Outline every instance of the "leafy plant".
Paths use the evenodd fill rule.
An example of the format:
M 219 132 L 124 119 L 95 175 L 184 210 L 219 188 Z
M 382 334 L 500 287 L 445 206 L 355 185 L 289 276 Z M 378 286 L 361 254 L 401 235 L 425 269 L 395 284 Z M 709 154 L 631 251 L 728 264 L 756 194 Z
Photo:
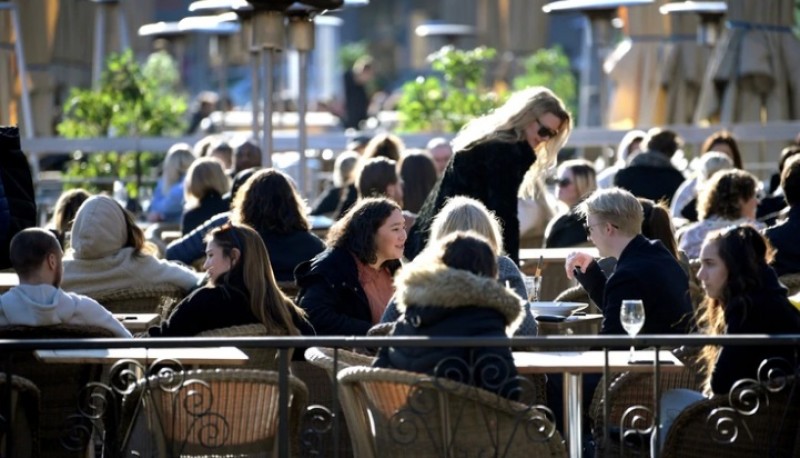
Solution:
M 572 114 L 577 114 L 577 84 L 574 74 L 572 73 L 569 58 L 559 46 L 542 49 L 527 58 L 524 62 L 525 73 L 513 79 L 513 86 L 515 90 L 533 86 L 544 86 L 550 89 L 562 99 Z
M 504 95 L 498 95 L 484 84 L 487 67 L 497 52 L 491 48 L 481 47 L 466 51 L 447 46 L 432 54 L 428 58 L 432 67 L 440 76 L 421 76 L 410 82 L 404 84 L 398 106 L 401 119 L 401 130 L 409 132 L 429 130 L 445 132 L 456 132 L 471 119 L 484 114 L 497 106 Z
M 150 136 L 179 135 L 185 128 L 184 115 L 187 109 L 186 98 L 161 91 L 163 82 L 160 78 L 145 74 L 130 52 L 109 56 L 98 89 L 73 88 L 64 106 L 64 119 L 56 128 L 63 137 L 75 138 L 126 136 Z M 77 151 L 69 163 L 65 174 L 67 178 L 84 180 L 104 177 L 126 181 L 136 174 L 136 152 L 114 152 L 86 154 Z M 152 153 L 142 153 L 140 159 L 141 173 L 145 174 L 157 159 Z M 89 184 L 89 189 L 96 192 L 109 187 Z M 135 183 L 128 182 L 128 191 L 135 194 Z

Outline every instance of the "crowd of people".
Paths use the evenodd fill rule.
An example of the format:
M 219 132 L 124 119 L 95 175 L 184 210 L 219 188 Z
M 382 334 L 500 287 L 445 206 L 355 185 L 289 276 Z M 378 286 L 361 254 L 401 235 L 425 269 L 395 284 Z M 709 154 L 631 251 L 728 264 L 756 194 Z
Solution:
M 151 223 L 175 224 L 184 235 L 161 251 L 149 241 L 130 213 L 114 199 L 80 190 L 66 191 L 57 203 L 51 230 L 32 228 L 21 231 L 10 241 L 10 259 L 21 283 L 0 297 L 0 325 L 90 324 L 105 327 L 121 337 L 131 336 L 92 296 L 159 281 L 182 289 L 186 295 L 163 322 L 147 331 L 145 336 L 191 336 L 212 329 L 254 323 L 265 325 L 269 335 L 366 335 L 373 327 L 392 322 L 391 336 L 476 336 L 537 335 L 537 323 L 526 304 L 527 296 L 518 264 L 521 240 L 535 227 L 542 247 L 575 248 L 565 264 L 565 275 L 582 285 L 603 314 L 601 335 L 625 335 L 619 316 L 622 300 L 642 299 L 646 313 L 643 334 L 800 333 L 800 312 L 791 305 L 778 276 L 800 273 L 800 145 L 789 146 L 781 152 L 779 176 L 765 187 L 744 166 L 735 138 L 724 132 L 711 136 L 690 170 L 678 170 L 672 158 L 683 146 L 678 134 L 669 130 L 631 131 L 620 143 L 616 162 L 601 171 L 584 158 L 562 161 L 548 177 L 572 130 L 572 117 L 556 94 L 538 86 L 516 92 L 501 107 L 468 123 L 451 142 L 434 138 L 425 149 L 408 149 L 396 135 L 382 134 L 355 143 L 336 158 L 332 184 L 309 208 L 286 173 L 260 167 L 261 152 L 252 140 L 236 145 L 205 139 L 194 147 L 180 143 L 169 150 L 145 217 Z M 516 390 L 511 349 L 420 349 L 384 347 L 375 365 L 448 376 L 514 398 Z M 736 379 L 753 376 L 764 357 L 793 355 L 777 347 L 708 348 L 702 355 L 709 393 L 725 393 Z M 335 220 L 324 242 L 312 232 L 308 215 L 326 215 Z M 453 357 L 480 365 L 497 364 L 492 370 L 454 371 L 440 361 Z M 690 281 L 699 281 L 706 296 L 697 308 L 690 299 Z M 596 259 L 579 248 L 594 244 L 602 259 Z M 700 263 L 696 279 L 689 260 Z M 587 377 L 585 387 L 591 391 L 595 384 Z

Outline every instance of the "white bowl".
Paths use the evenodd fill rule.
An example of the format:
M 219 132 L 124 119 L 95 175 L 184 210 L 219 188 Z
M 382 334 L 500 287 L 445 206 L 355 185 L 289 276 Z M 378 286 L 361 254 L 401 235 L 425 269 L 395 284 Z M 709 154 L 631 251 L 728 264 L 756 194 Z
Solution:
M 544 315 L 548 316 L 569 317 L 575 312 L 582 310 L 588 307 L 588 303 L 572 302 L 548 302 L 530 302 L 529 305 L 531 311 L 534 316 Z

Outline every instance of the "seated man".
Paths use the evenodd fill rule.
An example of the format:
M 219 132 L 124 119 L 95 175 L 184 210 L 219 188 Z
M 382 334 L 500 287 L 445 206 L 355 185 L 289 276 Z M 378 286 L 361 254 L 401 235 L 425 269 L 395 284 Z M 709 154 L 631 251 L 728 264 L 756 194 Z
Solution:
M 14 236 L 10 244 L 10 260 L 19 277 L 20 284 L 0 296 L 0 326 L 16 325 L 35 326 L 45 326 L 63 324 L 84 325 L 101 327 L 109 330 L 118 337 L 131 337 L 131 333 L 106 309 L 91 298 L 73 293 L 64 292 L 60 287 L 63 270 L 62 258 L 63 254 L 59 242 L 51 232 L 38 228 L 28 228 Z
M 688 290 L 688 278 L 675 257 L 658 241 L 651 241 L 641 235 L 643 212 L 641 205 L 632 194 L 619 188 L 612 188 L 605 190 L 598 190 L 582 203 L 579 210 L 586 217 L 586 228 L 588 236 L 603 257 L 613 257 L 618 260 L 614 272 L 607 278 L 591 255 L 581 252 L 574 252 L 568 256 L 565 267 L 569 278 L 576 277 L 602 311 L 603 319 L 601 334 L 626 334 L 620 322 L 621 301 L 628 299 L 639 299 L 643 301 L 645 312 L 645 322 L 641 334 L 685 333 L 689 331 L 693 311 Z
M 784 166 L 781 176 L 781 186 L 783 190 L 785 199 L 789 207 L 788 217 L 783 221 L 765 230 L 765 235 L 776 250 L 774 258 L 770 264 L 779 276 L 800 272 L 800 243 L 798 243 L 798 234 L 800 234 L 800 154 L 790 158 Z

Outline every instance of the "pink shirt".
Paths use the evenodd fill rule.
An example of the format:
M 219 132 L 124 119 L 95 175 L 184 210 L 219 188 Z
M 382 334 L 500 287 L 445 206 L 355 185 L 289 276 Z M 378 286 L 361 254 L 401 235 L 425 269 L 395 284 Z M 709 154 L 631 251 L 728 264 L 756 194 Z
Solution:
M 388 269 L 384 267 L 378 271 L 356 259 L 359 281 L 366 294 L 370 308 L 372 324 L 379 323 L 385 309 L 394 292 L 393 279 Z

